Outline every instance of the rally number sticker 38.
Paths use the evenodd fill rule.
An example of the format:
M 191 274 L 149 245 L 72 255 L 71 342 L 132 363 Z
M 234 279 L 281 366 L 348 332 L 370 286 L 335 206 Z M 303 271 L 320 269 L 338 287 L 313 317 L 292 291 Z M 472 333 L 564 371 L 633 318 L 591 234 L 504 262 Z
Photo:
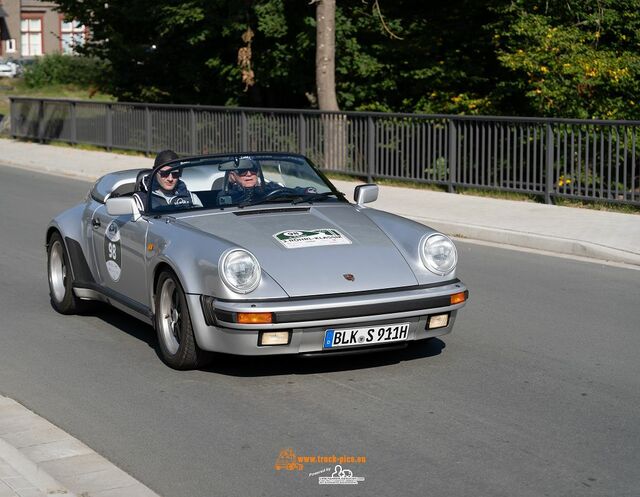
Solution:
M 110 277 L 114 281 L 119 281 L 121 274 L 121 240 L 119 226 L 115 220 L 108 225 L 105 234 L 104 249 L 104 253 L 107 271 Z
M 353 243 L 347 237 L 338 230 L 325 228 L 327 229 L 297 230 L 290 230 L 282 231 L 273 235 L 275 239 L 288 249 L 333 245 L 344 245 Z

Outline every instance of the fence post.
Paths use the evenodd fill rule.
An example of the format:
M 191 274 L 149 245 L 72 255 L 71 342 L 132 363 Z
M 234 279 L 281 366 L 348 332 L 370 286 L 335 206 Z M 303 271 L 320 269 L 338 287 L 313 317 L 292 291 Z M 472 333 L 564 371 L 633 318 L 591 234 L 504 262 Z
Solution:
M 112 136 L 113 131 L 112 126 L 112 108 L 111 104 L 107 104 L 106 111 L 106 147 L 108 151 L 111 151 L 112 146 L 113 134 Z
M 77 120 L 76 103 L 74 100 L 71 104 L 71 113 L 70 111 L 71 117 L 71 142 L 73 145 L 77 145 Z
M 242 152 L 248 152 L 247 147 L 248 147 L 247 124 L 247 118 L 246 114 L 243 110 L 241 113 L 241 148 Z
M 151 145 L 152 147 L 151 139 L 152 123 L 150 110 L 148 106 L 145 106 L 145 141 L 146 155 L 151 155 Z
M 456 193 L 455 189 L 457 181 L 457 128 L 456 121 L 450 118 L 448 128 L 448 140 L 449 174 L 448 189 L 449 193 Z
M 367 121 L 367 155 L 366 153 L 367 161 L 367 179 L 368 183 L 372 183 L 374 175 L 376 171 L 376 158 L 375 135 L 375 123 L 372 116 L 368 116 Z
M 39 99 L 38 114 L 37 139 L 40 143 L 44 143 L 44 101 Z
M 192 155 L 197 155 L 198 151 L 197 150 L 197 136 L 196 123 L 195 112 L 192 106 L 189 110 L 190 116 L 190 146 Z
M 298 117 L 298 129 L 299 141 L 298 139 L 299 153 L 302 155 L 306 155 L 306 122 L 303 114 L 301 113 Z
M 553 146 L 554 144 L 552 127 L 550 123 L 547 123 L 546 128 L 546 158 L 545 162 L 546 170 L 546 175 L 544 199 L 546 204 L 551 204 L 552 200 L 551 193 L 552 195 L 554 182 L 553 181 Z
M 10 97 L 10 132 L 13 139 L 17 138 L 17 106 L 15 101 L 13 97 Z

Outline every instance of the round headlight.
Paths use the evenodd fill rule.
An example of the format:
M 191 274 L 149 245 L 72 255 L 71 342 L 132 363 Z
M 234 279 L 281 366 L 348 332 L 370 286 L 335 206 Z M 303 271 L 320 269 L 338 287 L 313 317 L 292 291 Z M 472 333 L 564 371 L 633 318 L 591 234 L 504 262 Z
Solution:
M 420 254 L 422 261 L 426 268 L 438 275 L 444 275 L 455 269 L 457 262 L 457 251 L 454 244 L 447 236 L 440 234 L 432 234 L 422 239 Z
M 252 254 L 245 250 L 239 249 L 233 249 L 224 253 L 221 257 L 219 265 L 220 274 L 225 284 L 232 290 L 237 293 L 248 293 L 254 290 L 258 286 L 261 276 L 261 269 L 257 260 Z

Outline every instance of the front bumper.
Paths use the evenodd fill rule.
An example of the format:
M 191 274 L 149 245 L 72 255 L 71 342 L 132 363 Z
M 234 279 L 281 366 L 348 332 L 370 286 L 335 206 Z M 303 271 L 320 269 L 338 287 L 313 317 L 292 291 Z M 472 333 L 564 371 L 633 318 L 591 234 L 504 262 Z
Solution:
M 408 342 L 439 336 L 451 332 L 457 312 L 465 303 L 450 305 L 450 296 L 468 290 L 458 279 L 435 286 L 431 285 L 409 289 L 334 296 L 326 296 L 270 301 L 224 301 L 210 297 L 191 294 L 187 296 L 195 335 L 200 349 L 242 355 L 306 354 L 320 352 L 331 353 L 335 349 L 323 349 L 325 331 L 329 328 L 344 328 L 389 325 L 397 323 L 409 323 Z M 258 346 L 258 339 L 260 331 L 286 330 L 292 332 L 289 344 L 273 346 Z M 234 321 L 235 314 L 249 312 L 273 312 L 274 322 L 269 324 L 241 324 Z M 429 315 L 449 313 L 449 322 L 446 327 L 430 330 L 426 328 Z M 347 352 L 351 347 L 340 347 L 336 351 Z M 388 345 L 398 345 L 397 341 Z

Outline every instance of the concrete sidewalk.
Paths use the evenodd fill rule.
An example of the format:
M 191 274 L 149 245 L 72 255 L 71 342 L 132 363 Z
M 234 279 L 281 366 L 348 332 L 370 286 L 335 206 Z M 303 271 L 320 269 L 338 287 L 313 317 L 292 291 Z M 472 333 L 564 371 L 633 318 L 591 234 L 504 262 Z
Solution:
M 0 395 L 0 497 L 43 497 L 52 495 L 74 497 L 159 497 L 158 495 L 85 445 L 81 442 L 13 400 Z
M 372 207 L 404 216 L 429 225 L 450 235 L 483 241 L 547 251 L 561 254 L 629 264 L 640 266 L 640 215 L 618 213 L 547 205 L 530 202 L 511 201 L 381 185 L 379 198 Z M 132 156 L 0 139 L 0 164 L 86 179 L 94 179 L 113 170 L 152 167 L 153 159 L 137 156 Z M 351 197 L 356 182 L 334 181 L 337 187 Z

